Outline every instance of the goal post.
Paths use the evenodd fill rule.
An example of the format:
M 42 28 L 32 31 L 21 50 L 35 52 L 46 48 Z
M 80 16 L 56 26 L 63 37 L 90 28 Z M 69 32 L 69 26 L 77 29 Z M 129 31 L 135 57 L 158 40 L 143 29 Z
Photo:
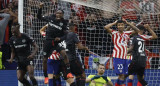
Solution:
M 39 46 L 39 50 L 34 61 L 35 76 L 38 81 L 38 86 L 47 86 L 44 84 L 44 80 L 42 64 L 43 54 L 42 56 L 43 48 L 43 42 L 44 38 L 41 36 L 39 32 L 40 28 L 44 26 L 47 22 L 42 21 L 38 19 L 37 20 L 37 15 L 40 2 L 44 2 L 44 6 L 42 9 L 42 13 L 44 16 L 48 16 L 51 14 L 53 14 L 56 9 L 60 9 L 64 10 L 64 18 L 76 24 L 76 29 L 77 33 L 79 36 L 79 38 L 83 45 L 88 46 L 88 48 L 94 53 L 90 54 L 82 50 L 78 50 L 78 52 L 81 56 L 79 57 L 82 57 L 82 63 L 84 63 L 86 76 L 90 74 L 95 74 L 97 73 L 96 69 L 97 65 L 97 63 L 102 63 L 106 65 L 106 68 L 105 75 L 111 77 L 111 78 L 114 84 L 116 82 L 117 76 L 114 72 L 113 61 L 112 56 L 113 44 L 111 35 L 106 32 L 104 28 L 105 25 L 113 22 L 121 18 L 125 18 L 128 22 L 134 22 L 137 24 L 149 24 L 154 31 L 155 31 L 158 36 L 160 36 L 160 4 L 158 4 L 160 0 L 19 0 L 19 22 L 21 26 L 21 31 L 28 34 L 33 37 L 36 42 Z M 145 74 L 145 80 L 148 82 L 149 86 L 158 86 L 160 83 L 160 68 L 159 64 L 160 52 L 160 43 L 159 39 L 151 41 L 147 41 L 146 44 L 147 64 Z M 133 83 L 134 85 L 132 86 L 136 86 L 137 80 L 136 76 Z M 62 81 L 62 86 L 66 85 L 65 81 Z M 117 30 L 117 29 L 114 25 L 112 28 L 113 30 Z M 147 31 L 146 34 L 151 35 Z M 88 84 L 85 85 L 88 86 Z

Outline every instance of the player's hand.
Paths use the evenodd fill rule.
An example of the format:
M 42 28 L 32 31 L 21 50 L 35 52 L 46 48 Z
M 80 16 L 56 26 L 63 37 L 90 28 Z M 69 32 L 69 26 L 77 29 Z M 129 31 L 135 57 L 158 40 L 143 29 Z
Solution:
M 145 29 L 147 29 L 147 30 L 151 27 L 147 24 L 144 25 Z
M 30 55 L 26 58 L 31 59 L 35 58 L 34 57 L 33 55 Z
M 57 37 L 56 36 L 55 41 L 60 41 L 60 39 L 61 38 Z
M 39 6 L 41 9 L 44 5 L 44 3 L 41 2 Z
M 127 20 L 123 18 L 122 17 L 122 21 L 127 24 L 128 24 Z
M 91 77 L 91 81 L 95 79 L 97 79 L 101 77 L 100 75 L 98 75 L 94 76 L 92 79 Z
M 11 63 L 13 62 L 13 59 L 9 59 L 8 62 Z
M 116 24 L 118 20 L 117 20 L 113 23 Z

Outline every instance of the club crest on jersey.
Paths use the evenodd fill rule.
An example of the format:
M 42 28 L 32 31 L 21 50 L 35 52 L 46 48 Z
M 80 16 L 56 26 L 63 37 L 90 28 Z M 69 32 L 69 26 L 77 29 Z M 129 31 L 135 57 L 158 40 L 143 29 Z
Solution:
M 13 45 L 14 44 L 17 42 L 13 41 Z
M 63 23 L 60 22 L 60 26 L 63 26 Z
M 22 39 L 22 43 L 25 43 L 27 41 L 24 39 Z

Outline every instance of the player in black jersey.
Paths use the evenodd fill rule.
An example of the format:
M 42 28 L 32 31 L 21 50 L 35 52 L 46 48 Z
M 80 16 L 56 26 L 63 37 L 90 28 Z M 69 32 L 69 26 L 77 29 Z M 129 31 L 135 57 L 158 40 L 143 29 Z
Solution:
M 76 47 L 78 47 L 78 49 L 86 50 L 89 51 L 87 47 L 83 46 L 78 37 L 78 34 L 75 33 L 75 25 L 72 23 L 70 23 L 69 26 L 69 32 L 66 37 L 66 40 L 63 42 L 66 43 L 66 49 L 65 49 L 70 62 L 71 72 L 72 73 L 76 76 L 76 82 L 77 86 L 85 86 L 85 78 L 86 80 L 85 72 L 79 59 L 76 54 Z
M 68 21 L 63 18 L 63 14 L 64 14 L 63 10 L 57 10 L 54 15 L 44 17 L 44 16 L 40 15 L 42 14 L 42 11 L 43 3 L 40 4 L 40 9 L 38 11 L 37 18 L 47 22 L 48 23 L 48 27 L 46 31 L 46 39 L 44 43 L 44 48 L 43 48 L 44 53 L 43 68 L 44 74 L 46 78 L 47 76 L 47 59 L 51 54 L 53 49 L 54 50 L 55 50 L 60 53 L 60 54 L 63 58 L 61 59 L 64 59 L 63 63 L 63 67 L 66 67 L 65 74 L 62 74 L 67 76 L 64 76 L 64 79 L 67 80 L 68 83 L 73 85 L 73 80 L 70 79 L 73 78 L 72 74 L 70 72 L 70 66 L 69 61 L 64 48 L 61 44 L 58 43 L 61 43 L 63 41 L 67 33 L 67 25 Z
M 20 82 L 23 83 L 24 86 L 31 86 L 31 85 L 28 80 L 27 81 L 24 77 L 27 71 L 32 82 L 33 86 L 38 86 L 37 82 L 34 76 L 34 72 L 33 61 L 35 55 L 38 50 L 38 46 L 34 41 L 32 38 L 27 35 L 23 33 L 19 33 L 21 32 L 19 31 L 20 25 L 18 23 L 14 23 L 11 29 L 11 30 L 13 36 L 11 37 L 9 42 L 11 47 L 11 57 L 9 61 L 11 64 L 15 56 L 18 62 L 17 73 L 17 77 Z M 30 46 L 31 44 L 34 48 L 33 52 L 31 52 L 31 50 Z
M 128 53 L 130 53 L 131 51 L 133 58 L 129 66 L 128 71 L 128 75 L 125 76 L 127 77 L 129 75 L 133 75 L 131 74 L 136 73 L 139 81 L 142 85 L 142 86 L 146 86 L 147 84 L 147 83 L 144 79 L 143 77 L 145 69 L 147 56 L 146 57 L 145 48 L 145 41 L 148 40 L 159 38 L 157 36 L 149 26 L 147 23 L 146 25 L 142 26 L 144 25 L 139 25 L 137 26 L 140 31 L 139 34 L 133 37 L 130 48 L 128 49 Z M 143 34 L 145 30 L 146 29 L 153 35 L 151 36 L 147 36 L 143 35 Z

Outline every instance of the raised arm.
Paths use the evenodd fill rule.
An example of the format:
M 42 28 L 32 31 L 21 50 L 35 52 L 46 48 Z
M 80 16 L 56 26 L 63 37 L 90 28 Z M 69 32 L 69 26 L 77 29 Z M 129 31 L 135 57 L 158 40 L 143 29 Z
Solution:
M 111 27 L 117 23 L 117 19 L 116 21 L 107 25 L 104 26 L 106 27 L 104 27 L 108 33 L 111 33 L 112 31 Z
M 139 32 L 140 30 L 132 23 L 127 22 L 125 19 L 121 19 L 134 30 L 131 34 L 134 34 Z
M 152 35 L 151 40 L 153 39 L 157 39 L 158 37 L 154 31 L 152 30 L 148 24 L 145 24 L 144 26 L 151 34 Z
M 48 25 L 47 23 L 46 25 L 41 28 L 40 30 L 40 34 L 43 36 L 45 36 L 45 30 L 47 29 Z

